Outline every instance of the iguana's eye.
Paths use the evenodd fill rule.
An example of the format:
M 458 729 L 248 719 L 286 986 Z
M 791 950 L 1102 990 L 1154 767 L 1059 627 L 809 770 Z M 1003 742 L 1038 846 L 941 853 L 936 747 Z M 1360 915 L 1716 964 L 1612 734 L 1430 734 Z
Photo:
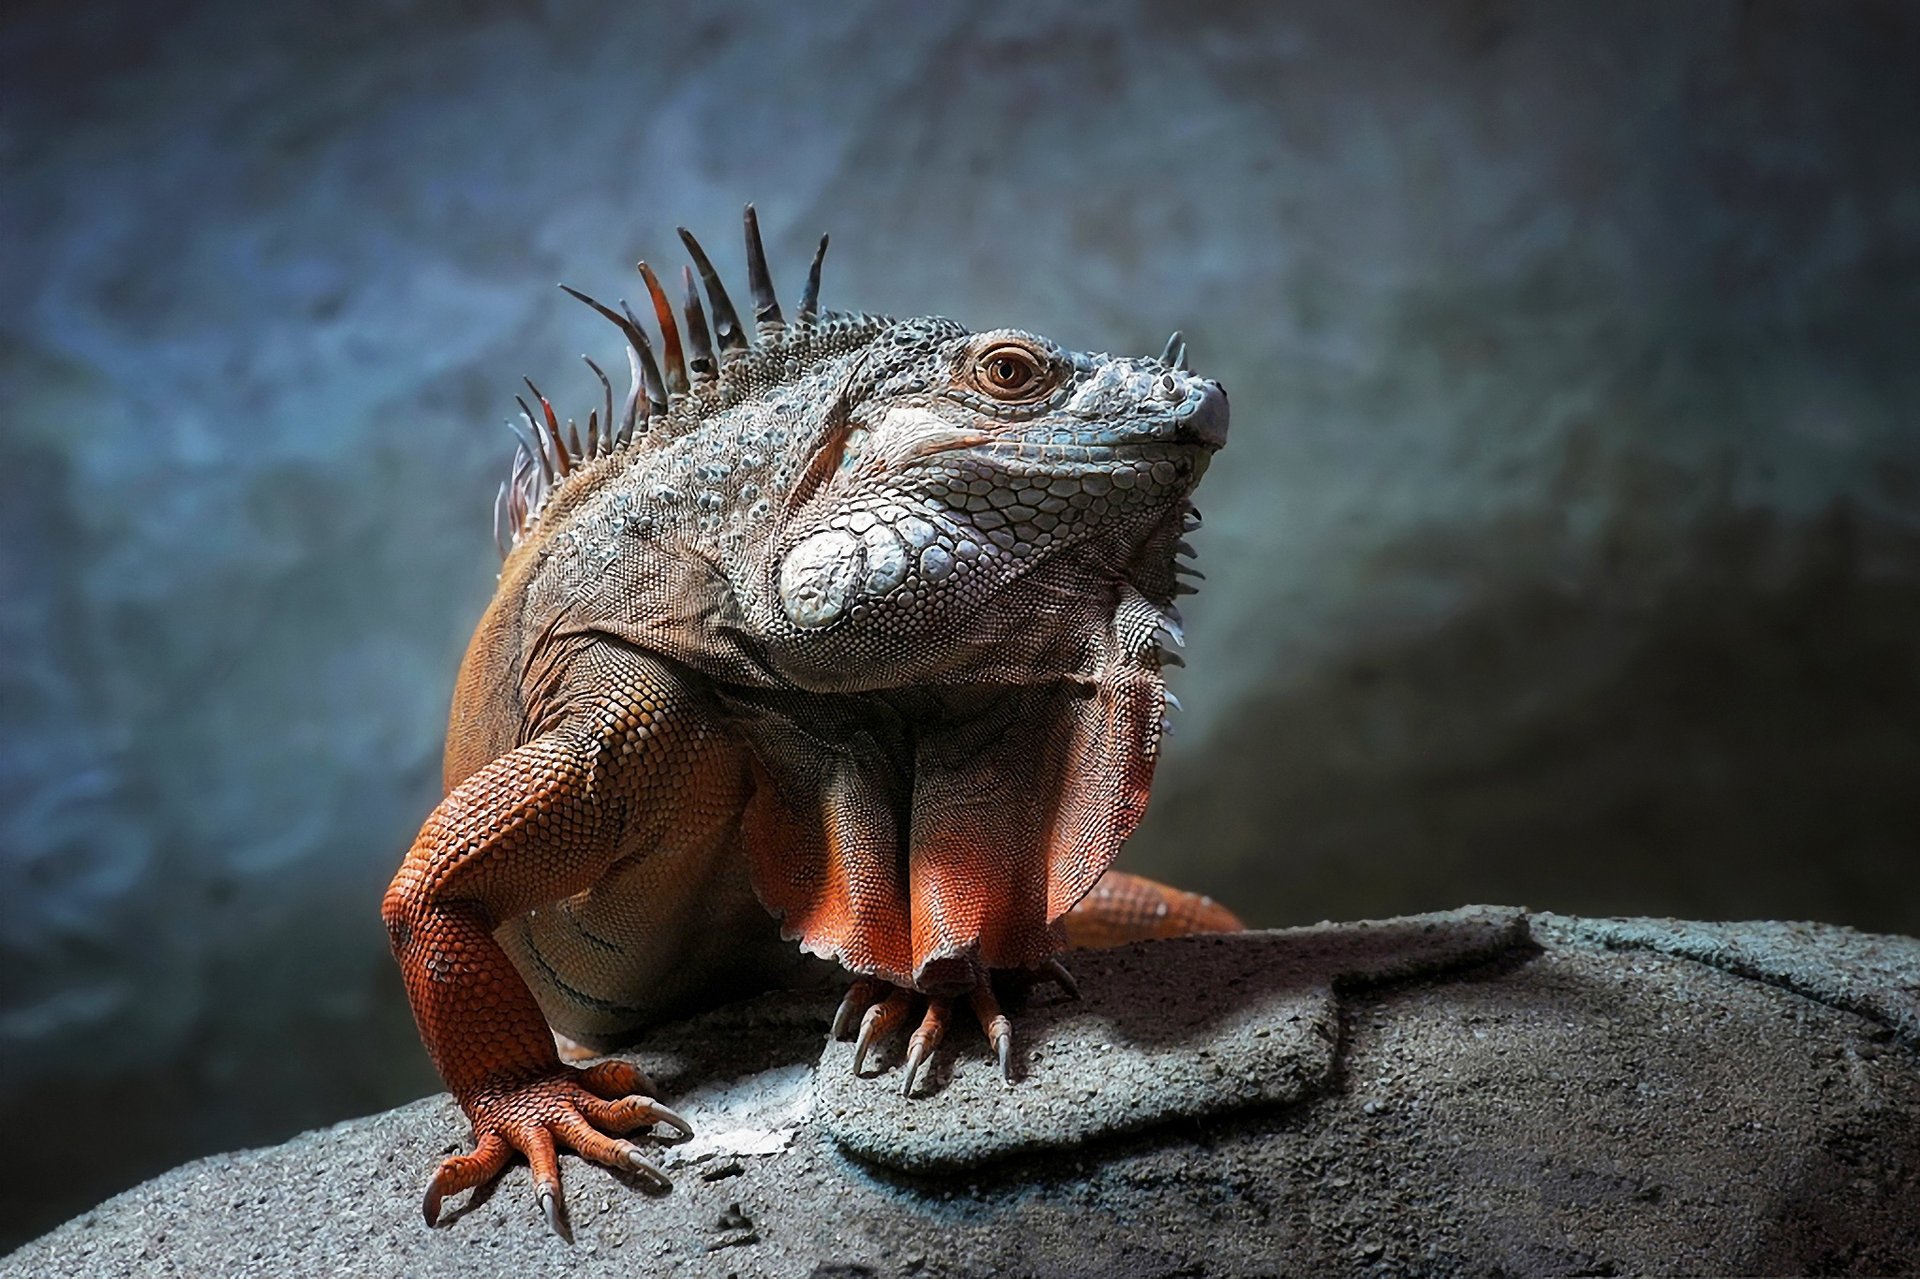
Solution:
M 980 357 L 977 366 L 978 380 L 983 389 L 997 398 L 1008 400 L 1026 399 L 1041 385 L 1045 371 L 1040 361 L 1024 347 L 1003 344 L 990 350 Z

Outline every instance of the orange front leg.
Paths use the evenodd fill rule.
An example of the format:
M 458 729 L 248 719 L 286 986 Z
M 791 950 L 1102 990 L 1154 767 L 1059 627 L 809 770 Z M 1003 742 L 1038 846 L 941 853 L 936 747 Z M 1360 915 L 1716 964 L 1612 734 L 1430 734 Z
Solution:
M 648 1084 L 633 1067 L 612 1061 L 582 1070 L 564 1065 L 536 999 L 492 934 L 499 922 L 591 886 L 618 854 L 635 808 L 670 803 L 673 794 L 650 794 L 685 774 L 670 766 L 678 753 L 670 676 L 636 662 L 595 707 L 491 763 L 457 786 L 435 810 L 413 845 L 386 895 L 383 913 L 422 1037 L 437 1068 L 474 1126 L 475 1151 L 445 1160 L 430 1182 L 422 1208 L 433 1225 L 445 1196 L 480 1184 L 501 1172 L 514 1150 L 528 1158 L 540 1207 L 556 1233 L 568 1233 L 555 1142 L 596 1161 L 664 1177 L 637 1146 L 616 1136 L 660 1121 L 691 1132 L 678 1116 L 643 1093 Z

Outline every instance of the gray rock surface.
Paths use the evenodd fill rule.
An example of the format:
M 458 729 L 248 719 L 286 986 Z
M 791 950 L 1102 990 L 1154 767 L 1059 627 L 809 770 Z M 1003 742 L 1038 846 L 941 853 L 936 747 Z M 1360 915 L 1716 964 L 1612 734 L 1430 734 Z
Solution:
M 1544 914 L 1534 918 L 1537 934 L 1596 942 L 1615 950 L 1647 950 L 1689 957 L 1759 981 L 1768 982 L 1882 1023 L 1910 1047 L 1920 1047 L 1920 972 L 1913 942 L 1908 938 L 1879 936 L 1803 922 L 1759 921 L 1731 923 L 1638 919 L 1566 919 Z
M 196 1161 L 123 1194 L 0 1261 L 0 1275 L 848 1275 L 1898 1273 L 1920 1269 L 1920 1060 L 1912 1034 L 1920 991 L 1920 943 L 1824 926 L 1577 919 L 1477 908 L 1447 915 L 1135 946 L 1077 958 L 1081 1002 L 1037 993 L 1018 1020 L 1028 1075 L 1011 1092 L 988 1086 L 979 1035 L 957 1032 L 938 1057 L 928 1097 L 898 1099 L 898 1053 L 882 1059 L 877 1078 L 848 1079 L 844 1045 L 819 1049 L 832 997 L 770 995 L 664 1029 L 637 1053 L 700 1132 L 661 1153 L 677 1184 L 663 1194 L 572 1158 L 564 1160 L 577 1240 L 571 1247 L 545 1233 L 518 1166 L 436 1231 L 420 1224 L 417 1195 L 433 1162 L 465 1144 L 465 1123 L 445 1096 L 304 1135 L 282 1146 Z
M 912 1097 L 852 1075 L 853 1045 L 829 1044 L 816 1088 L 822 1124 L 842 1148 L 871 1163 L 907 1172 L 950 1172 L 1016 1153 L 1069 1149 L 1105 1135 L 1135 1131 L 1178 1118 L 1197 1119 L 1254 1106 L 1297 1102 L 1325 1090 L 1339 1067 L 1340 1001 L 1336 992 L 1364 983 L 1440 972 L 1494 959 L 1528 943 L 1527 916 L 1513 909 L 1470 908 L 1443 915 L 1267 932 L 1182 938 L 1145 950 L 1129 948 L 1074 957 L 1077 979 L 1098 996 L 1089 1006 L 1061 998 L 1034 1006 L 1019 1020 L 1020 1086 L 1007 1091 L 995 1061 L 981 1052 L 948 1053 Z

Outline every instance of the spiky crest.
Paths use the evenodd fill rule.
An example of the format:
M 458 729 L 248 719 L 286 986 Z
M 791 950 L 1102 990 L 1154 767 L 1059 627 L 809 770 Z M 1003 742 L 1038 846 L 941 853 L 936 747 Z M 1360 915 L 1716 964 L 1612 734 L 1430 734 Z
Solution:
M 886 317 L 818 310 L 819 275 L 827 241 L 824 235 L 811 263 L 800 306 L 792 321 L 785 321 L 774 293 L 753 205 L 742 216 L 755 319 L 754 332 L 747 333 L 704 249 L 684 227 L 678 230 L 711 303 L 712 337 L 689 274 L 681 308 L 692 358 L 688 361 L 672 304 L 647 264 L 639 265 L 660 330 L 661 361 L 656 359 L 654 342 L 623 299 L 618 311 L 563 283 L 560 288 L 616 326 L 626 338 L 630 380 L 619 419 L 615 420 L 611 385 L 598 363 L 582 357 L 603 386 L 604 428 L 597 413 L 590 414 L 584 438 L 570 422 L 565 435 L 550 402 L 528 381 L 539 410 L 519 398 L 520 419 L 507 421 L 518 442 L 507 480 L 499 487 L 494 512 L 495 541 L 504 558 L 534 528 L 549 501 L 576 476 L 596 469 L 595 463 L 680 436 L 710 415 L 763 393 L 822 360 L 857 347 L 890 322 Z

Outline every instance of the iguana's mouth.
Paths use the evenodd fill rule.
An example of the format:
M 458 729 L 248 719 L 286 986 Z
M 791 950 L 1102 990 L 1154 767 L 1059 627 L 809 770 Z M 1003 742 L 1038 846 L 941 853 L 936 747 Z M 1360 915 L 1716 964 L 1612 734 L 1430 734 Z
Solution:
M 1156 438 L 1141 438 L 1093 444 L 1063 443 L 1048 441 L 993 439 L 983 443 L 977 451 L 993 456 L 1033 459 L 1060 459 L 1070 461 L 1109 462 L 1117 459 L 1162 454 L 1170 457 L 1184 455 L 1198 449 L 1211 452 L 1213 447 L 1191 440 Z

